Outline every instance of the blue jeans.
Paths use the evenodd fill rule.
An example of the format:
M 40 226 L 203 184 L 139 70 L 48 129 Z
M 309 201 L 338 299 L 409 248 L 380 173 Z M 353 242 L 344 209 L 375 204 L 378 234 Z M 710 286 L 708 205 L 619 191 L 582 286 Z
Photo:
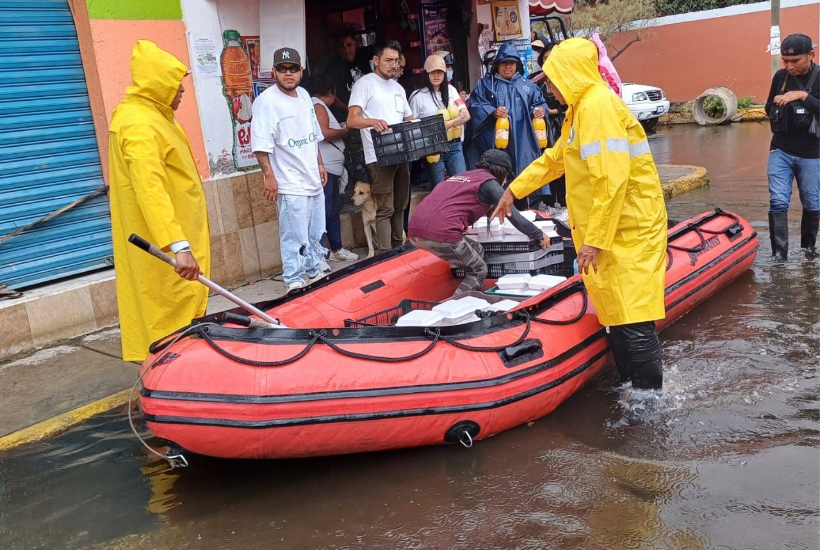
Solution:
M 342 248 L 340 215 L 341 207 L 341 197 L 339 188 L 340 176 L 327 173 L 327 182 L 324 188 L 325 206 L 326 233 L 331 251 L 336 252 Z
M 279 216 L 280 252 L 283 264 L 283 281 L 288 284 L 301 280 L 301 276 L 304 272 L 310 277 L 316 276 L 320 272 L 322 258 L 317 245 L 325 232 L 325 200 L 323 195 L 305 196 L 278 194 L 277 199 L 277 205 Z
M 778 149 L 770 151 L 767 171 L 770 200 L 770 212 L 787 212 L 792 192 L 792 181 L 796 179 L 801 202 L 804 210 L 816 211 L 820 210 L 820 159 L 803 158 L 788 154 Z
M 438 162 L 431 164 L 424 162 L 425 171 L 432 188 L 441 182 L 445 180 L 445 168 L 450 177 L 467 171 L 461 141 L 459 140 L 454 140 L 450 142 L 450 148 L 448 152 L 441 154 L 442 158 Z

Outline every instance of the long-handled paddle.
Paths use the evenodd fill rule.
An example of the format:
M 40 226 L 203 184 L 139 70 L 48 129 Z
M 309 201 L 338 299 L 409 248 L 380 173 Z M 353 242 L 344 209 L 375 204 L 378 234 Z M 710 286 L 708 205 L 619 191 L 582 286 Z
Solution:
M 251 319 L 249 325 L 250 327 L 271 328 L 286 328 L 280 322 L 222 287 L 204 276 L 200 274 L 197 280 L 204 285 L 218 294 L 224 297 L 248 312 L 259 317 L 267 322 L 264 323 Z M 155 245 L 135 234 L 131 234 L 127 241 L 175 268 L 178 266 L 176 260 L 163 252 Z M 231 320 L 241 324 L 240 317 Z

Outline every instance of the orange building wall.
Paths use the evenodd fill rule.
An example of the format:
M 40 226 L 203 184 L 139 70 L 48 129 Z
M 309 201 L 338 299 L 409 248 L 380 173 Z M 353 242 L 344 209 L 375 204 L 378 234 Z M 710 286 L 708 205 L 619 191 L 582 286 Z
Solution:
M 771 16 L 768 11 L 759 12 L 653 27 L 649 32 L 651 36 L 631 46 L 614 62 L 623 81 L 662 87 L 670 101 L 691 101 L 710 87 L 721 85 L 730 88 L 739 98 L 751 94 L 758 103 L 766 102 L 771 80 L 771 57 L 767 50 Z M 817 44 L 820 25 L 820 4 L 781 9 L 781 37 L 797 32 L 810 35 Z M 613 40 L 616 46 L 628 39 L 629 32 Z
M 173 54 L 189 67 L 191 66 L 187 45 L 185 24 L 181 21 L 173 20 L 136 20 L 92 19 L 90 23 L 97 64 L 102 90 L 104 109 L 109 122 L 113 111 L 124 96 L 125 88 L 131 84 L 129 63 L 134 43 L 139 39 L 148 39 L 157 43 L 160 47 Z M 193 78 L 189 76 L 184 80 L 185 92 L 182 102 L 176 116 L 188 136 L 199 172 L 205 180 L 210 176 L 195 93 Z

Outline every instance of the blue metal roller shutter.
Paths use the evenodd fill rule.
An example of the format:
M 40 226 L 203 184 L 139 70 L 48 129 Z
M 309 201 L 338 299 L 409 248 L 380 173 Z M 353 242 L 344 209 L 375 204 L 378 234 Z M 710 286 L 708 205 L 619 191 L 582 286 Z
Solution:
M 104 183 L 74 20 L 66 0 L 0 1 L 0 238 L 92 192 Z M 0 282 L 17 289 L 112 265 L 112 252 L 108 198 L 100 195 L 51 220 L 0 243 Z

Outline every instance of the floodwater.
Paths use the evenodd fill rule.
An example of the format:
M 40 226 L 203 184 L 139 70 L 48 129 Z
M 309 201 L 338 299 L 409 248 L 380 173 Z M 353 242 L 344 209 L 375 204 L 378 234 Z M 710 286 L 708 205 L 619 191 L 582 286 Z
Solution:
M 761 248 L 752 270 L 662 334 L 667 386 L 662 396 L 620 392 L 613 372 L 603 376 L 574 396 L 549 417 L 478 443 L 470 450 L 454 446 L 316 459 L 262 462 L 230 461 L 193 457 L 189 469 L 173 470 L 148 456 L 129 432 L 123 411 L 103 415 L 51 441 L 29 445 L 0 456 L 0 548 L 291 549 L 536 549 L 817 549 L 820 506 L 820 263 L 802 260 L 798 247 L 799 203 L 792 203 L 792 254 L 786 266 L 770 266 L 766 216 L 768 198 L 765 171 L 769 134 L 767 126 L 751 123 L 706 129 L 689 126 L 663 129 L 650 140 L 658 163 L 706 165 L 712 176 L 712 185 L 669 201 L 670 217 L 683 218 L 719 206 L 750 219 L 761 234 Z

